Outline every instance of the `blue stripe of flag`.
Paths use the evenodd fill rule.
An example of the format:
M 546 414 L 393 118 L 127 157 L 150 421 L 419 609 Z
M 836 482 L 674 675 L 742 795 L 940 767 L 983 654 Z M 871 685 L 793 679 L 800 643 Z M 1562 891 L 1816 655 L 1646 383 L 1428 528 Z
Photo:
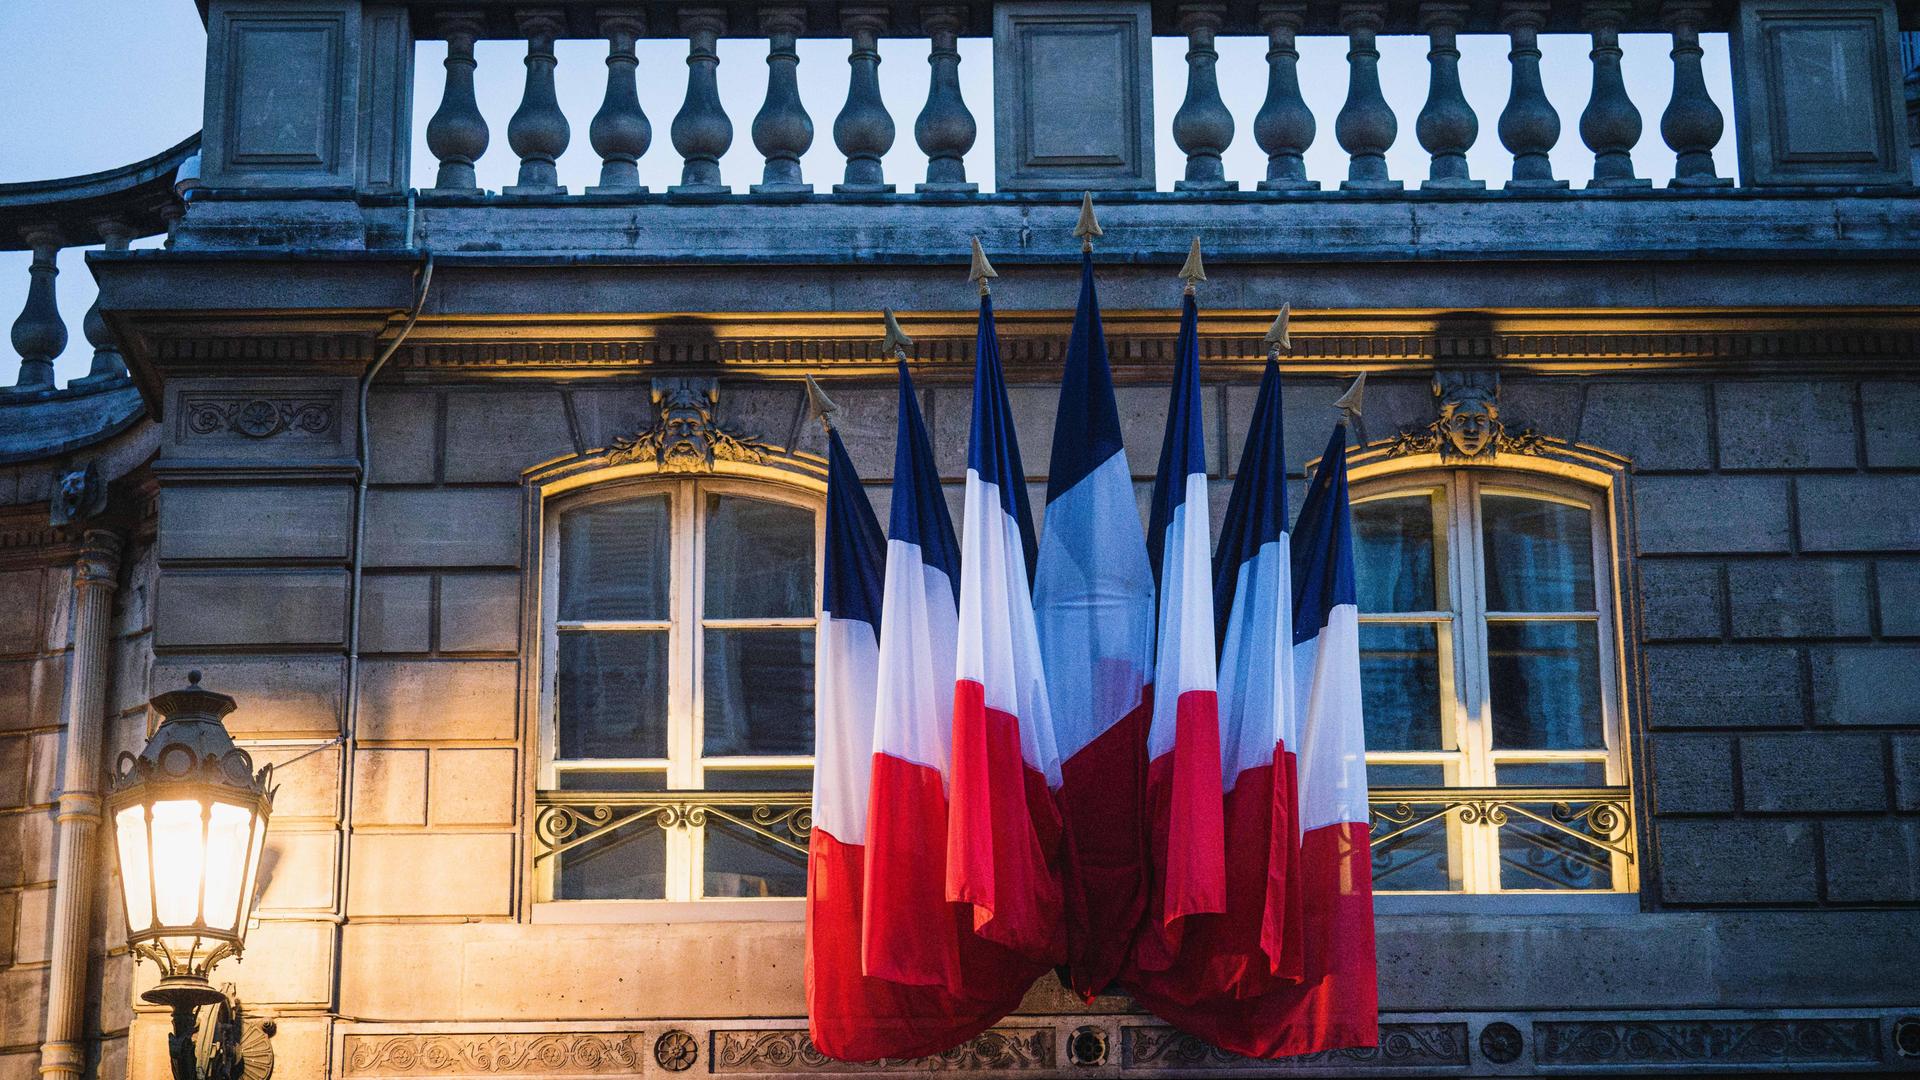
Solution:
M 1263 373 L 1238 471 L 1224 520 L 1214 562 L 1217 641 L 1224 642 L 1242 564 L 1254 558 L 1264 546 L 1278 541 L 1286 532 L 1288 501 L 1283 430 L 1282 389 L 1278 365 L 1270 359 Z
M 1311 483 L 1291 539 L 1294 594 L 1294 637 L 1296 645 L 1315 638 L 1327 624 L 1332 608 L 1357 603 L 1345 450 L 1347 437 L 1345 424 L 1337 424 Z
M 1123 452 L 1122 436 L 1102 327 L 1091 256 L 1083 252 L 1080 294 L 1065 358 L 1059 407 L 1054 428 L 1047 497 L 1050 505 L 1113 456 Z
M 830 430 L 823 610 L 833 618 L 869 623 L 878 634 L 881 618 L 886 544 L 863 485 L 852 464 L 838 433 Z
M 1176 363 L 1162 448 L 1155 480 L 1147 539 L 1150 564 L 1158 586 L 1166 531 L 1179 505 L 1185 500 L 1188 476 L 1206 471 L 1197 336 L 1197 302 L 1191 293 L 1184 297 L 1176 354 Z
M 907 367 L 899 364 L 899 392 L 896 452 L 888 537 L 918 546 L 924 563 L 945 573 L 958 603 L 960 554 L 948 508 L 944 498 L 928 434 Z
M 990 297 L 982 296 L 976 343 L 976 369 L 968 465 L 983 481 L 998 485 L 1003 509 L 1015 520 L 1021 535 L 1029 578 L 1035 570 L 1037 560 L 1036 543 L 1022 465 L 1003 374 Z

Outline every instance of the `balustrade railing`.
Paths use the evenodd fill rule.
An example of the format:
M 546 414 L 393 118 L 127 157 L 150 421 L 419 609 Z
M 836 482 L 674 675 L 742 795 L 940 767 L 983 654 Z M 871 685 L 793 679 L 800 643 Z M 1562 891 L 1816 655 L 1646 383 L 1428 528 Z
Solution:
M 1631 795 L 1625 787 L 1571 788 L 1378 788 L 1369 794 L 1369 823 L 1375 886 L 1380 891 L 1460 891 L 1475 877 L 1480 891 L 1502 890 L 1615 891 L 1629 888 L 1636 852 Z M 812 822 L 811 795 L 803 791 L 655 791 L 633 792 L 538 791 L 533 826 L 535 866 L 551 869 L 555 858 L 577 848 L 600 844 L 621 830 L 715 828 L 794 867 L 805 867 Z M 1478 872 L 1463 872 L 1460 828 L 1494 829 L 1499 864 Z

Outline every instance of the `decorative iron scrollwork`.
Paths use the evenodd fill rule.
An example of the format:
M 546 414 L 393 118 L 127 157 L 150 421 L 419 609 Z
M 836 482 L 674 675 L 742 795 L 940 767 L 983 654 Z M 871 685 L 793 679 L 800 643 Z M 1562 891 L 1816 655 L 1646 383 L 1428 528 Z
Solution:
M 805 863 L 813 822 L 810 792 L 721 792 L 715 791 L 593 792 L 546 791 L 538 793 L 533 833 L 540 849 L 535 855 L 536 863 L 626 827 L 649 821 L 664 829 L 721 825 L 757 839 L 763 847 L 796 863 Z
M 1631 864 L 1635 858 L 1629 790 L 1622 788 L 1508 788 L 1377 789 L 1370 793 L 1369 826 L 1376 883 L 1386 879 L 1401 868 L 1395 857 L 1419 843 L 1429 827 L 1442 827 L 1450 816 L 1464 825 L 1501 828 L 1504 861 L 1520 872 L 1555 887 L 1582 887 L 1591 878 L 1607 874 L 1614 855 Z

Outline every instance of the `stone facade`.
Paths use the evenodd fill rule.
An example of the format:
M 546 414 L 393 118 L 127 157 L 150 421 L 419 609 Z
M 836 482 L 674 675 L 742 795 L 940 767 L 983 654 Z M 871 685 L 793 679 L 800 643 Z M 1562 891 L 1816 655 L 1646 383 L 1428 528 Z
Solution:
M 1285 405 L 1291 473 L 1304 477 L 1354 371 L 1371 373 L 1355 454 L 1358 483 L 1442 464 L 1432 445 L 1436 377 L 1494 385 L 1508 442 L 1461 468 L 1595 477 L 1608 521 L 1632 887 L 1610 894 L 1383 897 L 1378 909 L 1382 1044 L 1263 1067 L 1227 1057 L 1109 996 L 1084 1004 L 1043 979 L 1016 1016 L 938 1059 L 849 1066 L 824 1060 L 804 1038 L 804 928 L 794 902 L 598 906 L 545 901 L 538 860 L 544 497 L 646 472 L 655 379 L 713 379 L 712 426 L 744 441 L 738 465 L 818 490 L 824 438 L 809 416 L 801 377 L 820 378 L 878 513 L 887 514 L 896 398 L 877 313 L 899 308 L 949 504 L 960 518 L 975 299 L 962 274 L 969 237 L 992 252 L 1011 401 L 1037 510 L 1044 501 L 1058 373 L 1078 280 L 1073 197 L 971 192 L 952 155 L 918 195 L 875 190 L 801 198 L 775 138 L 761 196 L 718 197 L 701 165 L 712 127 L 673 139 L 688 161 L 687 190 L 651 196 L 610 181 L 582 200 L 547 190 L 540 52 L 560 26 L 587 33 L 587 4 L 533 15 L 482 2 L 471 19 L 434 4 L 213 0 L 206 179 L 165 250 L 100 253 L 101 315 L 130 368 L 94 386 L 0 397 L 0 950 L 0 1080 L 26 1080 L 40 1069 L 54 957 L 60 768 L 70 729 L 75 565 L 87 527 L 123 536 L 105 666 L 104 757 L 141 746 L 151 721 L 143 702 L 196 670 L 242 703 L 227 726 L 279 784 L 247 955 L 216 970 L 246 1006 L 251 1052 L 283 1078 L 967 1072 L 1045 1077 L 1242 1072 L 1475 1076 L 1907 1071 L 1920 1061 L 1920 979 L 1909 960 L 1920 895 L 1920 219 L 1887 145 L 1894 101 L 1883 71 L 1820 85 L 1813 108 L 1863 102 L 1860 124 L 1823 135 L 1759 87 L 1743 88 L 1742 113 L 1780 129 L 1742 146 L 1761 188 L 1836 170 L 1834 186 L 1722 194 L 1695 154 L 1672 191 L 1559 195 L 1550 176 L 1516 192 L 1399 194 L 1355 160 L 1363 197 L 1290 197 L 1303 181 L 1279 167 L 1260 191 L 1225 192 L 1202 163 L 1181 192 L 1104 195 L 1097 262 L 1130 465 L 1144 506 L 1161 438 L 1181 256 L 1198 233 L 1213 263 L 1201 293 L 1204 420 L 1216 527 L 1236 473 L 1273 307 L 1294 305 Z M 472 189 L 473 131 L 441 125 L 439 186 L 403 200 L 411 41 L 435 33 L 450 40 L 448 114 L 462 123 L 461 56 L 475 37 L 519 33 L 532 48 L 519 197 Z M 156 977 L 129 957 L 110 851 L 87 876 L 85 1075 L 164 1077 L 168 1017 L 137 997 Z M 1756 0 L 1738 6 L 1747 79 L 1763 84 L 1828 38 L 1852 64 L 1891 38 L 1891 5 L 1853 3 L 1825 30 L 1795 6 Z M 1202 52 L 1246 14 L 1113 4 L 1105 24 L 1183 30 Z M 47 515 L 61 479 L 91 463 L 111 492 L 104 515 L 54 528 Z M 1337 24 L 1357 47 L 1415 26 L 1413 6 L 1345 3 Z M 1260 9 L 1275 48 L 1335 25 L 1284 3 Z M 682 12 L 697 84 L 714 34 L 748 15 Z M 1573 26 L 1574 7 L 1516 5 L 1503 34 Z M 995 25 L 979 4 L 926 19 L 936 44 Z M 1662 17 L 1684 68 L 1706 8 L 1670 3 Z M 1064 184 L 1151 172 L 1151 123 L 1145 145 Z M 815 6 L 766 17 L 770 42 L 823 31 Z M 936 159 L 970 130 L 937 91 Z M 1676 152 L 1720 128 L 1694 112 L 1677 121 Z M 1220 126 L 1212 113 L 1189 142 L 1203 159 Z M 1074 155 L 1040 147 L 1029 159 L 1071 172 Z M 880 127 L 868 116 L 848 143 L 867 154 Z M 1657 26 L 1607 7 L 1613 29 Z M 1064 6 L 1009 4 L 1025 20 Z

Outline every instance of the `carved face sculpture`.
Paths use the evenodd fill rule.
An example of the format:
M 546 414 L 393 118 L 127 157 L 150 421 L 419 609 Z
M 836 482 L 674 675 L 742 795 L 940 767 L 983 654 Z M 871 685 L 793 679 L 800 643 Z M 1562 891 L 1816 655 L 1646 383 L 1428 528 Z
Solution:
M 1492 391 L 1479 387 L 1466 385 L 1452 388 L 1439 405 L 1439 427 L 1453 453 L 1464 458 L 1475 458 L 1486 452 L 1502 429 L 1497 402 Z
M 713 400 L 709 394 L 698 389 L 683 387 L 656 390 L 655 403 L 659 411 L 661 438 L 658 454 L 659 465 L 664 469 L 679 470 L 711 468 L 713 463 L 712 451 L 708 437 Z

